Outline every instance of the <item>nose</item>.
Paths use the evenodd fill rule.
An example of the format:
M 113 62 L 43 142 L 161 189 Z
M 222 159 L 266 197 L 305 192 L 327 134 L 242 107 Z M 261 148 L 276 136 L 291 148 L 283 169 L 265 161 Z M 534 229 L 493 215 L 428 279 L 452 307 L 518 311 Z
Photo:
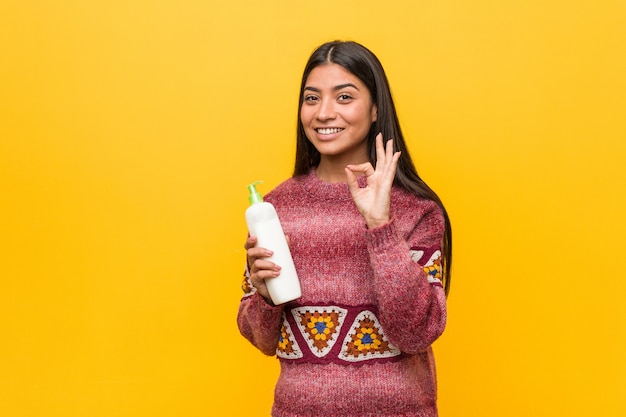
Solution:
M 318 120 L 322 121 L 331 120 L 336 117 L 336 113 L 335 104 L 333 100 L 325 99 L 321 99 L 316 116 Z

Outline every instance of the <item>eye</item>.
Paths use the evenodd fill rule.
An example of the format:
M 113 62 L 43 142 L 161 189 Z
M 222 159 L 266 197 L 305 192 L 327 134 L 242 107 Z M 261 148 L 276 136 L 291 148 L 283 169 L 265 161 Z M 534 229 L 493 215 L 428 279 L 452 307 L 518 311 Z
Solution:
M 305 95 L 303 99 L 303 101 L 304 103 L 313 104 L 319 100 L 319 99 L 317 96 L 313 95 Z
M 338 97 L 338 101 L 343 102 L 349 101 L 353 98 L 350 94 L 346 93 L 341 93 Z

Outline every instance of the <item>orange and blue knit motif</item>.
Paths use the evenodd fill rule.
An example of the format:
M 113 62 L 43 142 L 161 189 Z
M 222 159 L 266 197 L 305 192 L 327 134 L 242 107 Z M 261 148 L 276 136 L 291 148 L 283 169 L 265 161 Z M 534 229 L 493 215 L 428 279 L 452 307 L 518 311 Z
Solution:
M 442 266 L 441 251 L 437 248 L 430 248 L 430 250 L 426 250 L 417 248 L 411 248 L 410 253 L 412 259 L 421 265 L 430 284 L 442 287 Z
M 388 341 L 376 315 L 376 308 L 372 306 L 338 306 L 300 306 L 292 308 L 284 314 L 283 321 L 276 355 L 283 360 L 295 360 L 316 363 L 327 363 L 331 362 L 342 364 L 359 363 L 372 360 L 385 361 L 397 359 L 402 353 Z

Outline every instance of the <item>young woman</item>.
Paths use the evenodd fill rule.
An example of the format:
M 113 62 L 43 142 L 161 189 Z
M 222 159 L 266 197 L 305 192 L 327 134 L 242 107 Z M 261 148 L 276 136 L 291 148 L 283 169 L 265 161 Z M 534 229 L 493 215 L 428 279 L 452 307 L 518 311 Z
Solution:
M 446 321 L 446 295 L 450 284 L 451 232 L 448 216 L 439 198 L 418 176 L 405 144 L 384 70 L 375 55 L 358 43 L 337 41 L 323 44 L 311 56 L 304 70 L 300 92 L 295 174 L 264 197 L 275 206 L 286 234 L 302 286 L 302 298 L 284 305 L 272 305 L 264 281 L 280 275 L 280 266 L 268 260 L 272 248 L 257 247 L 255 237 L 249 237 L 245 243 L 248 264 L 238 318 L 239 331 L 262 352 L 280 358 L 281 371 L 275 390 L 272 417 L 437 416 L 436 375 L 431 345 L 443 332 Z

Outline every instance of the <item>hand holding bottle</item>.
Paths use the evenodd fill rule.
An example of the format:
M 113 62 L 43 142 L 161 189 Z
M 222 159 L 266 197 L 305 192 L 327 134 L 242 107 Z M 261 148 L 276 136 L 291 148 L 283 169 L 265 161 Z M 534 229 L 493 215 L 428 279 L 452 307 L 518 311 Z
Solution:
M 249 185 L 249 200 L 251 204 L 246 211 L 245 216 L 250 236 L 245 245 L 247 252 L 252 284 L 265 299 L 270 299 L 276 305 L 285 303 L 301 297 L 301 287 L 290 250 L 276 211 L 273 205 L 264 201 L 261 195 L 256 190 L 255 186 L 258 182 Z
M 269 292 L 265 283 L 265 279 L 277 277 L 280 273 L 280 266 L 266 259 L 272 256 L 273 252 L 270 250 L 256 246 L 258 239 L 251 235 L 246 241 L 244 247 L 247 251 L 248 271 L 249 269 L 251 283 L 256 289 L 259 294 L 269 302 L 271 302 L 271 298 Z

